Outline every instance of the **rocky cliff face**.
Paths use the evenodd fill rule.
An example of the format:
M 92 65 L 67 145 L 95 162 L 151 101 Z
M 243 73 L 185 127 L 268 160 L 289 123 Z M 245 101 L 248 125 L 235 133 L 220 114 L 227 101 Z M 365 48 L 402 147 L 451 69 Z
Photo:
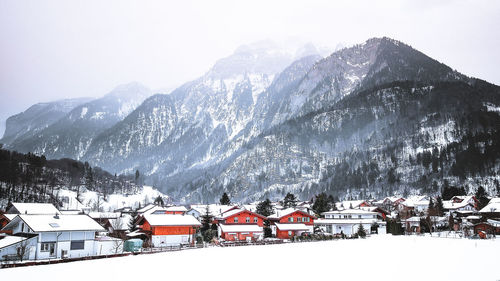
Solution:
M 46 153 L 51 157 L 73 156 L 116 172 L 139 170 L 148 177 L 148 181 L 180 201 L 201 202 L 215 200 L 225 191 L 236 201 L 249 201 L 280 197 L 292 191 L 305 200 L 322 191 L 345 197 L 375 197 L 394 193 L 435 192 L 443 183 L 466 185 L 471 189 L 481 185 L 493 190 L 498 184 L 498 145 L 500 101 L 499 87 L 458 73 L 445 65 L 400 42 L 387 38 L 373 38 L 362 44 L 338 50 L 324 59 L 316 54 L 310 46 L 299 52 L 301 56 L 297 57 L 263 43 L 242 47 L 232 55 L 219 61 L 204 76 L 183 85 L 168 95 L 153 95 L 129 113 L 120 115 L 119 106 L 107 106 L 113 113 L 97 125 L 90 121 L 104 111 L 103 107 L 81 105 L 20 147 Z M 73 127 L 88 128 L 85 136 L 67 132 Z

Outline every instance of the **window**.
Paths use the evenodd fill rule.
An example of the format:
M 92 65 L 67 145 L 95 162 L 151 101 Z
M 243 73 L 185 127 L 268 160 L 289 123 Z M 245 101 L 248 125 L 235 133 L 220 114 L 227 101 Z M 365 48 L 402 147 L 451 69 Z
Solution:
M 246 217 L 246 223 L 250 223 L 250 217 Z
M 304 217 L 303 220 L 305 222 L 309 222 L 310 220 L 310 218 L 308 217 Z
M 360 215 L 358 215 L 358 218 L 362 218 L 362 216 Z
M 72 242 L 71 240 L 70 250 L 83 250 L 84 248 L 84 240 L 73 240 Z
M 297 222 L 301 222 L 302 220 L 301 216 L 300 218 L 299 216 L 297 219 Z
M 51 243 L 41 243 L 40 251 L 43 252 L 50 252 L 51 255 L 54 254 L 55 244 L 54 242 L 49 242 Z
M 238 217 L 235 217 L 234 219 L 234 223 L 238 223 Z
M 288 220 L 289 222 L 293 222 L 293 217 L 289 217 Z
M 288 236 L 291 237 L 292 235 L 292 231 L 288 231 Z M 293 218 L 292 217 L 292 219 L 293 219 Z
M 254 223 L 258 223 L 258 218 L 256 217 L 254 217 Z

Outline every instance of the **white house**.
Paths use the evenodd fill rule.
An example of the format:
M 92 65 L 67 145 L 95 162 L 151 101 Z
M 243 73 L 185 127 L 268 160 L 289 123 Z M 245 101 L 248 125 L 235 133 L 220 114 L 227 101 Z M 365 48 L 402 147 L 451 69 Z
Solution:
M 35 260 L 45 259 L 66 258 L 72 258 L 96 255 L 95 240 L 95 236 L 96 232 L 102 232 L 106 230 L 87 215 L 21 215 L 17 216 L 2 229 L 4 231 L 9 231 L 13 234 L 23 233 L 38 234 L 34 255 Z
M 332 211 L 321 213 L 326 218 L 322 219 L 318 219 L 314 221 L 314 225 L 320 227 L 324 231 L 333 234 L 342 234 L 350 236 L 358 232 L 359 225 L 362 224 L 366 232 L 369 233 L 372 226 L 375 222 L 379 225 L 386 225 L 378 217 L 380 213 L 356 209 L 346 209 L 348 210 L 336 211 Z M 378 227 L 378 233 L 385 233 L 385 227 Z

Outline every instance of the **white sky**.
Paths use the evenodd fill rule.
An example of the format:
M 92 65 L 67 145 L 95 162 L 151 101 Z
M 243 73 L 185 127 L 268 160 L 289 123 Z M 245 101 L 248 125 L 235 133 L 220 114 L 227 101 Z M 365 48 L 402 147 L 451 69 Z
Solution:
M 46 1 L 0 0 L 0 136 L 3 132 L 4 120 L 9 116 L 24 110 L 34 103 L 72 97 L 102 96 L 119 84 L 138 81 L 154 89 L 176 86 L 202 75 L 218 59 L 230 54 L 240 45 L 268 38 L 283 41 L 295 39 L 312 42 L 318 45 L 334 46 L 338 43 L 360 43 L 371 37 L 388 36 L 402 41 L 467 75 L 481 78 L 500 85 L 500 77 L 496 68 L 500 65 L 500 32 L 500 1 L 364 1 L 263 1 L 259 0 L 247 1 L 123 1 Z

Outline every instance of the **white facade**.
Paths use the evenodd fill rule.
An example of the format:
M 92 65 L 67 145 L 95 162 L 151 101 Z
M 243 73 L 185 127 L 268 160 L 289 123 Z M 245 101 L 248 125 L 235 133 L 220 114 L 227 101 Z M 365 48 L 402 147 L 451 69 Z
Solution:
M 357 209 L 346 209 L 348 210 L 324 212 L 325 219 L 318 219 L 314 221 L 314 225 L 320 227 L 324 232 L 334 234 L 342 234 L 350 236 L 358 232 L 359 226 L 362 225 L 368 235 L 369 234 L 372 226 L 375 223 L 379 224 L 378 232 L 385 233 L 385 227 L 380 227 L 383 223 L 378 218 L 378 213 L 374 212 Z
M 163 247 L 174 246 L 178 246 L 182 244 L 190 244 L 192 241 L 192 235 L 186 235 L 152 235 L 152 243 L 154 247 Z

